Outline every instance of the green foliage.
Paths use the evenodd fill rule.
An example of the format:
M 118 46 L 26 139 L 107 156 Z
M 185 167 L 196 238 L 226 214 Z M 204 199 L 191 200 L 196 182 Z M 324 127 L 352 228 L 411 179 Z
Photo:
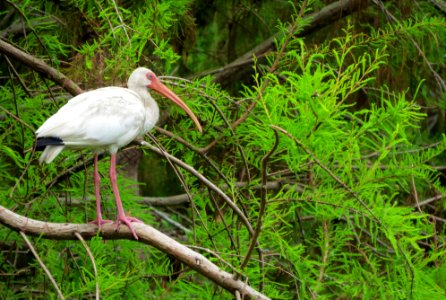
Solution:
M 243 212 L 254 229 L 261 222 L 258 245 L 243 267 L 243 262 L 253 238 L 240 218 L 214 190 L 205 187 L 196 177 L 181 169 L 176 169 L 179 180 L 192 196 L 192 204 L 166 210 L 171 218 L 189 229 L 189 234 L 161 219 L 135 195 L 132 180 L 120 177 L 120 191 L 126 211 L 201 252 L 225 271 L 240 273 L 242 279 L 272 299 L 410 299 L 444 299 L 446 288 L 444 218 L 444 205 L 440 197 L 446 193 L 441 172 L 446 140 L 441 132 L 442 111 L 427 110 L 424 105 L 444 107 L 444 94 L 438 74 L 444 74 L 445 20 L 429 9 L 413 12 L 413 17 L 406 19 L 399 4 L 389 3 L 387 8 L 399 16 L 398 22 L 388 24 L 374 7 L 363 13 L 374 21 L 351 18 L 337 25 L 343 29 L 305 39 L 289 34 L 287 21 L 296 22 L 299 31 L 310 21 L 298 17 L 300 7 L 268 1 L 260 3 L 247 1 L 216 3 L 193 23 L 191 14 L 204 11 L 203 1 L 143 1 L 133 2 L 72 0 L 56 5 L 26 1 L 16 4 L 15 19 L 22 15 L 34 34 L 9 38 L 36 56 L 49 58 L 70 77 L 85 83 L 86 87 L 98 87 L 106 83 L 121 84 L 134 66 L 145 65 L 162 74 L 199 72 L 235 58 L 279 29 L 282 35 L 276 39 L 277 50 L 256 61 L 252 77 L 236 95 L 224 90 L 208 76 L 190 80 L 167 76 L 162 79 L 183 98 L 204 124 L 204 135 L 192 130 L 193 124 L 179 109 L 159 103 L 171 116 L 162 126 L 187 141 L 182 142 L 170 135 L 156 134 L 157 143 L 204 175 L 221 189 Z M 0 67 L 3 76 L 0 97 L 0 192 L 3 206 L 35 219 L 57 222 L 85 223 L 95 217 L 91 167 L 87 164 L 88 152 L 62 153 L 51 165 L 39 165 L 33 149 L 35 129 L 67 100 L 67 96 L 51 83 L 24 69 L 19 71 L 25 87 L 9 72 L 7 64 Z M 67 299 L 87 298 L 94 294 L 97 281 L 103 299 L 190 298 L 205 299 L 233 297 L 224 289 L 186 268 L 176 269 L 174 259 L 161 251 L 134 241 L 105 241 L 97 237 L 88 242 L 98 271 L 95 276 L 90 259 L 80 241 L 57 241 L 34 238 L 33 243 Z M 57 298 L 43 271 L 18 234 L 1 226 L 1 271 L 6 276 L 0 287 L 1 298 Z M 113 218 L 115 209 L 108 181 L 105 177 L 101 185 L 106 218 Z M 225 17 L 233 21 L 247 19 L 245 36 L 235 24 L 232 33 Z M 311 1 L 304 11 L 323 7 L 323 1 Z M 436 130 L 427 123 L 433 115 L 439 119 Z M 100 163 L 100 174 L 108 174 L 108 163 Z M 89 30 L 69 28 L 80 23 Z M 239 45 L 234 53 L 227 53 L 235 45 Z M 144 174 L 156 172 L 142 167 Z M 66 58 L 70 61 L 69 67 L 61 63 Z M 58 25 L 62 16 L 67 26 Z M 28 12 L 45 11 L 44 16 Z M 186 39 L 179 47 L 178 38 Z M 223 46 L 227 33 L 230 38 Z

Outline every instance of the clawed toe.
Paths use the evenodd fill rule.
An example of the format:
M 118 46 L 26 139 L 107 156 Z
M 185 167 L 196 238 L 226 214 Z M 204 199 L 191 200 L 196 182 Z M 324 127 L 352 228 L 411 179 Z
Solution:
M 126 220 L 130 222 L 143 223 L 142 221 L 136 218 L 132 217 L 125 217 Z M 121 221 L 119 218 L 118 221 Z
M 116 222 L 116 228 L 118 228 L 121 223 L 126 225 L 130 230 L 135 239 L 138 240 L 138 236 L 137 236 L 136 232 L 131 223 L 133 222 L 138 223 L 143 223 L 142 221 L 136 218 L 132 217 L 123 216 L 119 216 Z

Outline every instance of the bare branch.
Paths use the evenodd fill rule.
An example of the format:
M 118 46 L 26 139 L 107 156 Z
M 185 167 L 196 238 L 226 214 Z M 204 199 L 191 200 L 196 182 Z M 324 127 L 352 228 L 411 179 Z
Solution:
M 168 216 L 169 215 L 165 213 L 156 209 L 152 208 L 152 211 L 157 215 L 172 225 L 182 230 L 187 234 L 191 232 L 192 231 L 181 224 L 175 221 Z
M 429 198 L 420 202 L 417 202 L 411 206 L 413 207 L 417 207 L 417 208 L 431 203 L 436 201 L 439 200 L 443 199 L 445 196 L 441 194 L 438 195 L 430 198 Z
M 136 231 L 139 238 L 138 242 L 153 246 L 167 254 L 174 256 L 183 263 L 227 290 L 232 293 L 239 291 L 242 296 L 246 299 L 269 299 L 268 297 L 254 289 L 242 281 L 234 279 L 232 274 L 222 270 L 201 254 L 194 251 L 171 238 L 150 226 L 142 223 L 134 223 L 133 226 Z M 75 233 L 79 234 L 85 239 L 90 239 L 98 234 L 105 239 L 126 239 L 133 240 L 133 236 L 129 229 L 125 226 L 120 226 L 117 231 L 115 224 L 104 224 L 99 231 L 97 226 L 93 224 L 49 223 L 27 218 L 0 206 L 0 222 L 15 231 L 20 232 L 25 232 L 29 234 L 49 239 L 64 240 L 73 240 L 77 239 Z

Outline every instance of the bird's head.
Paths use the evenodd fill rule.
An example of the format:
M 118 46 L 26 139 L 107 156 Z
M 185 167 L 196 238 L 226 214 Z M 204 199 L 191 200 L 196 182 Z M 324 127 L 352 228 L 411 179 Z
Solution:
M 188 106 L 173 92 L 164 85 L 151 70 L 143 67 L 140 67 L 133 71 L 129 78 L 128 83 L 128 87 L 131 89 L 135 88 L 138 89 L 142 87 L 150 88 L 161 95 L 171 100 L 185 111 L 193 121 L 200 132 L 202 132 L 202 128 L 197 118 Z

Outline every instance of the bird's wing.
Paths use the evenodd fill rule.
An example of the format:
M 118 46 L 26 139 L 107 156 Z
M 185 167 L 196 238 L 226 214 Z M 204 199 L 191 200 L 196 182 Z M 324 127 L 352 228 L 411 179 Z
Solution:
M 52 116 L 36 131 L 37 137 L 56 137 L 62 139 L 65 145 L 70 146 L 87 147 L 99 147 L 109 145 L 116 145 L 120 147 L 125 145 L 132 141 L 136 136 L 142 132 L 145 118 L 145 109 L 141 100 L 137 94 L 130 90 L 124 88 L 114 87 L 108 87 L 84 93 L 73 98 L 56 113 Z

